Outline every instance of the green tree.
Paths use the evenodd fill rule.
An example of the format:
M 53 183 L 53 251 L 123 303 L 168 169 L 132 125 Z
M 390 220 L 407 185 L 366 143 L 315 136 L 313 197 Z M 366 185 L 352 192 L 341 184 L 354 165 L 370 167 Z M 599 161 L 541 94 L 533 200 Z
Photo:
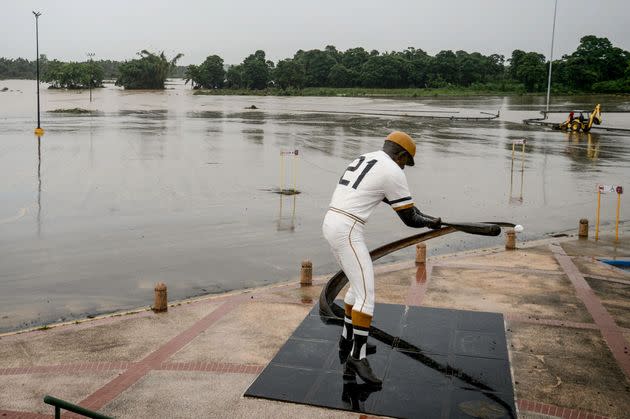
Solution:
M 192 82 L 193 88 L 200 88 L 211 89 L 222 88 L 225 82 L 225 77 L 226 73 L 223 64 L 223 59 L 215 54 L 207 57 L 205 61 L 199 66 L 192 65 L 188 66 L 184 75 L 185 83 Z
M 343 65 L 338 63 L 334 65 L 331 69 L 329 73 L 328 80 L 328 85 L 335 87 L 353 87 L 357 85 L 359 81 L 360 76 L 358 72 L 347 68 Z
M 359 72 L 364 63 L 370 58 L 370 54 L 362 47 L 352 48 L 347 50 L 342 54 L 341 63 L 344 67 L 355 72 Z
M 333 58 L 337 64 L 338 63 L 342 61 L 341 60 L 343 55 L 340 51 L 338 51 L 336 47 L 332 45 L 327 45 L 325 48 L 325 52 L 329 54 L 331 58 Z
M 139 54 L 140 58 L 122 63 L 119 67 L 119 76 L 115 84 L 118 86 L 122 86 L 126 89 L 164 89 L 164 84 L 172 69 L 183 54 L 177 54 L 173 59 L 168 60 L 163 51 L 158 55 L 150 52 L 146 50 L 142 50 Z
M 417 49 L 413 47 L 409 47 L 406 49 L 394 55 L 396 55 L 408 63 L 407 69 L 408 73 L 408 82 L 409 86 L 418 87 L 425 87 L 427 83 L 428 72 L 431 61 L 431 57 L 426 52 L 421 49 Z
M 186 85 L 190 82 L 193 89 L 198 89 L 201 87 L 200 83 L 201 77 L 200 73 L 199 66 L 195 65 L 189 65 L 186 69 L 184 76 L 184 80 Z
M 547 74 L 544 55 L 534 52 L 528 52 L 520 59 L 518 67 L 516 69 L 516 76 L 517 80 L 523 83 L 527 92 L 532 92 L 543 89 L 546 75 Z
M 292 59 L 286 59 L 278 62 L 274 72 L 274 79 L 278 86 L 283 89 L 292 88 L 296 88 L 300 89 L 304 87 L 305 81 L 305 70 L 302 64 Z
M 331 69 L 337 62 L 335 60 L 328 51 L 315 50 L 303 51 L 298 51 L 294 57 L 295 60 L 299 62 L 304 66 L 306 77 L 306 86 L 318 87 L 325 86 L 328 81 L 328 76 Z
M 458 80 L 458 65 L 457 56 L 450 50 L 443 50 L 438 53 L 432 61 L 430 71 L 431 75 L 430 78 L 434 81 L 441 80 L 449 84 L 456 84 Z
M 566 61 L 567 71 L 572 76 L 567 81 L 569 85 L 582 89 L 590 89 L 593 83 L 604 81 L 621 79 L 630 59 L 630 53 L 614 46 L 607 38 L 599 38 L 593 35 L 589 35 L 581 38 L 580 43 L 575 52 L 570 55 L 563 57 Z
M 503 73 L 502 56 L 485 56 L 477 52 L 469 53 L 462 51 L 456 51 L 458 71 L 458 84 L 462 86 L 469 86 L 474 83 L 485 83 L 491 78 Z
M 12 59 L 4 58 L 0 57 L 0 79 L 36 79 L 36 60 L 30 61 L 22 58 Z M 43 53 L 40 56 L 40 66 L 42 63 L 42 59 L 46 57 Z
M 408 75 L 409 71 L 408 64 L 405 60 L 393 54 L 373 55 L 362 67 L 361 77 L 362 85 L 366 87 L 375 87 L 388 88 L 405 87 L 408 83 Z
M 265 52 L 261 50 L 257 50 L 254 54 L 252 54 L 245 59 L 242 64 L 242 82 L 245 87 L 251 89 L 263 89 L 267 87 L 270 80 L 270 73 L 273 63 L 265 60 Z
M 41 76 L 41 80 L 50 84 L 52 88 L 82 89 L 92 87 L 101 87 L 102 85 L 104 72 L 101 66 L 96 62 L 91 61 L 79 63 L 75 62 L 71 62 L 65 63 L 54 60 L 47 63 Z
M 245 87 L 243 79 L 243 69 L 242 65 L 233 65 L 228 68 L 226 75 L 226 87 L 234 89 L 244 88 Z
M 515 80 L 518 80 L 517 74 L 517 70 L 520 65 L 522 60 L 526 53 L 521 50 L 517 49 L 512 52 L 511 58 L 509 59 L 510 63 L 508 72 L 511 78 Z

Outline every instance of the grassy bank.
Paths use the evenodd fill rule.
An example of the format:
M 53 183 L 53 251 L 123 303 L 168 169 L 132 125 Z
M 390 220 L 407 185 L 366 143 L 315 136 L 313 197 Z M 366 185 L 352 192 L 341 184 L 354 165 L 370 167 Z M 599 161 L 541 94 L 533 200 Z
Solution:
M 288 89 L 270 88 L 258 90 L 244 89 L 222 89 L 198 90 L 193 93 L 196 95 L 234 95 L 257 96 L 299 96 L 346 97 L 402 97 L 406 98 L 448 96 L 476 96 L 499 95 L 521 95 L 525 92 L 517 90 L 505 90 L 486 88 L 467 88 L 459 87 L 437 88 L 411 88 L 397 89 L 375 88 L 342 88 L 320 87 L 309 87 L 302 89 Z
M 420 98 L 425 97 L 490 96 L 536 96 L 545 95 L 546 91 L 527 93 L 522 83 L 510 81 L 499 82 L 479 83 L 467 87 L 457 86 L 448 86 L 436 88 L 375 88 L 357 87 L 347 88 L 325 87 L 307 87 L 302 89 L 290 88 L 286 89 L 274 88 L 269 88 L 257 90 L 249 89 L 223 89 L 195 90 L 194 95 L 231 95 L 254 96 L 310 96 L 333 97 L 379 97 Z M 601 94 L 625 94 L 621 93 L 614 93 L 603 88 L 596 91 L 574 90 L 559 84 L 552 87 L 552 95 L 564 95 L 562 96 Z

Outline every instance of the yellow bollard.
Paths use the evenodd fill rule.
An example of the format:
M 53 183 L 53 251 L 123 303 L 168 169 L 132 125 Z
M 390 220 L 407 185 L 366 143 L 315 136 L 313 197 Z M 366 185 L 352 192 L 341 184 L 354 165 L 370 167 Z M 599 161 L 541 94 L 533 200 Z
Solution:
M 168 310 L 167 295 L 167 287 L 162 281 L 156 284 L 154 291 L 155 293 L 154 300 L 154 304 L 152 310 L 157 313 L 161 312 L 165 312 Z
M 597 205 L 596 220 L 596 224 L 595 239 L 597 242 L 598 238 L 599 229 L 600 217 L 600 210 L 601 196 L 601 192 L 599 188 L 598 189 Z
M 616 216 L 615 233 L 616 231 L 615 241 L 618 241 L 618 235 L 619 237 L 618 230 L 620 215 L 620 207 L 621 199 L 622 187 L 618 186 L 616 190 L 618 195 L 617 205 Z
M 418 243 L 416 246 L 416 257 L 415 262 L 418 264 L 425 264 L 426 262 L 426 244 L 424 243 Z
M 282 151 L 280 151 L 280 193 L 282 194 L 284 190 L 284 156 Z
M 506 231 L 506 242 L 505 246 L 506 250 L 515 250 L 516 248 L 516 234 L 514 230 L 514 228 L 507 228 Z
M 588 219 L 580 219 L 579 224 L 579 228 L 578 237 L 581 238 L 588 238 Z
M 311 286 L 312 284 L 312 262 L 308 260 L 304 260 L 301 265 L 300 284 L 302 286 Z

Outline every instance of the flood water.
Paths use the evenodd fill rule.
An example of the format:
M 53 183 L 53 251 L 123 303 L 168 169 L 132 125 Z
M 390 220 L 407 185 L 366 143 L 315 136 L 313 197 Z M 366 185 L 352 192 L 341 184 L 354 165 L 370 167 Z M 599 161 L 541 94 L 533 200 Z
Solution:
M 0 116 L 0 332 L 151 304 L 155 282 L 166 282 L 170 300 L 296 279 L 302 258 L 313 260 L 315 274 L 331 273 L 337 269 L 320 227 L 333 190 L 349 162 L 362 153 L 380 149 L 384 136 L 396 129 L 409 132 L 419 144 L 415 167 L 404 169 L 419 209 L 449 221 L 509 221 L 525 225 L 522 239 L 529 240 L 577 229 L 579 218 L 587 217 L 594 224 L 598 183 L 630 185 L 630 133 L 600 132 L 572 135 L 520 123 L 525 118 L 538 117 L 545 97 L 420 98 L 416 99 L 195 96 L 178 81 L 162 92 L 121 90 L 112 86 L 94 90 L 91 105 L 88 92 L 42 91 L 42 127 L 46 132 L 39 142 L 32 132 L 36 125 L 35 81 L 0 81 Z M 602 103 L 604 126 L 630 127 L 629 114 L 605 112 L 609 110 L 630 110 L 628 97 L 553 97 L 552 107 L 592 109 L 598 100 Z M 390 207 L 380 205 L 366 227 L 370 249 L 417 232 L 403 225 Z M 430 255 L 503 244 L 503 237 L 486 238 L 455 233 L 429 242 Z M 616 195 L 602 196 L 602 221 L 609 231 L 615 218 Z M 500 110 L 500 119 L 475 122 L 425 118 L 429 116 L 486 116 Z M 97 111 L 89 115 L 54 114 L 45 111 L 78 107 Z M 272 192 L 281 186 L 292 188 L 295 182 L 300 195 L 284 196 Z M 518 147 L 512 162 L 512 140 L 528 140 L 524 156 Z M 622 219 L 630 208 L 628 192 L 621 201 Z M 384 260 L 411 258 L 413 248 Z M 279 154 L 298 149 L 298 157 Z M 561 121 L 566 115 L 554 114 L 552 120 Z

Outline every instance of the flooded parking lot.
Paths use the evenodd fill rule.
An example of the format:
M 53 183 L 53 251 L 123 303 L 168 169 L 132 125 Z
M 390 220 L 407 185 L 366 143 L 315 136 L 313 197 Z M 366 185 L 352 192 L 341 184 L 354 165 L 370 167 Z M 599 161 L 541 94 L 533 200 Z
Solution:
M 197 96 L 179 83 L 162 92 L 125 91 L 109 86 L 95 91 L 90 105 L 88 92 L 42 91 L 42 111 L 81 107 L 95 112 L 79 115 L 42 112 L 43 137 L 39 141 L 32 134 L 35 124 L 35 83 L 31 81 L 0 81 L 0 113 L 0 332 L 54 321 L 150 304 L 155 282 L 167 282 L 170 300 L 294 279 L 302 259 L 313 259 L 316 274 L 335 271 L 335 263 L 321 232 L 321 223 L 335 185 L 348 163 L 362 153 L 379 149 L 385 136 L 394 129 L 407 131 L 418 141 L 417 166 L 404 169 L 419 209 L 451 221 L 512 221 L 526 226 L 522 238 L 528 240 L 577 228 L 579 218 L 595 219 L 597 183 L 627 185 L 630 174 L 630 133 L 597 131 L 587 134 L 569 134 L 521 124 L 523 118 L 538 117 L 544 101 L 543 97 L 421 98 L 415 99 Z M 603 125 L 630 128 L 629 114 L 605 112 L 630 109 L 628 97 L 554 97 L 552 104 L 556 109 L 592 109 L 597 101 L 602 103 Z M 366 229 L 370 248 L 414 233 L 384 204 L 376 210 Z M 503 239 L 456 234 L 429 242 L 430 255 L 501 244 Z M 614 223 L 617 196 L 608 195 L 602 198 L 602 222 Z M 484 121 L 432 119 L 427 116 L 487 116 L 499 110 L 500 118 Z M 295 182 L 300 195 L 283 196 L 272 192 L 282 184 L 289 187 Z M 512 162 L 512 141 L 527 139 L 525 154 L 518 147 Z M 627 192 L 621 198 L 622 220 L 630 206 Z M 297 158 L 279 153 L 300 150 Z M 551 114 L 558 122 L 567 115 Z M 394 257 L 409 257 L 411 249 Z

